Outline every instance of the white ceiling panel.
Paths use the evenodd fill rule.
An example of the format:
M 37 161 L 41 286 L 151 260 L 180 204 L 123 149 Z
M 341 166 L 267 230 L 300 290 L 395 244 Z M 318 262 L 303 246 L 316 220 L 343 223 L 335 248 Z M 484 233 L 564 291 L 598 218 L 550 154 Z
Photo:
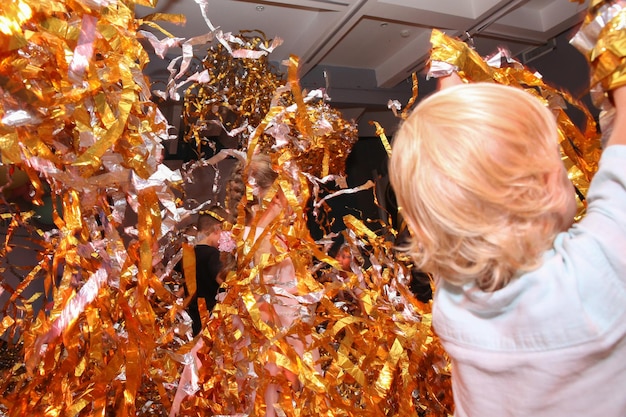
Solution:
M 516 27 L 539 32 L 551 34 L 554 28 L 558 28 L 563 22 L 578 21 L 581 19 L 581 14 L 585 12 L 587 6 L 563 0 L 534 0 L 523 7 L 517 8 L 501 18 L 497 23 L 504 26 Z
M 368 17 L 360 19 L 356 24 L 332 50 L 323 58 L 323 62 L 329 65 L 357 68 L 375 69 L 393 57 L 397 51 L 405 48 L 421 33 L 426 31 L 430 34 L 430 29 L 408 24 L 376 19 Z
M 507 1 L 497 0 L 465 0 L 461 1 L 449 0 L 431 1 L 433 0 L 379 0 L 379 3 L 391 6 L 399 6 L 416 9 L 422 11 L 429 11 L 443 14 L 447 14 L 461 16 L 471 19 L 475 19 L 484 13 L 502 3 L 507 3 Z

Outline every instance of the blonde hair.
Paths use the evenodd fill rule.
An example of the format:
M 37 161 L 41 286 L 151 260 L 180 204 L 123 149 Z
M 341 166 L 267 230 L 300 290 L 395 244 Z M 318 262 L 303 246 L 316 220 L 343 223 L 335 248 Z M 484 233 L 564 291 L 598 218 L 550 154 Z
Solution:
M 244 209 L 246 213 L 246 217 L 249 221 L 252 215 L 251 209 L 253 205 L 258 203 L 258 201 L 243 202 L 246 197 L 246 178 L 244 178 L 245 172 L 246 162 L 239 161 L 233 170 L 226 186 L 226 206 L 233 217 L 236 217 L 239 205 L 244 203 Z M 254 154 L 248 164 L 247 177 L 247 181 L 252 180 L 257 188 L 257 199 L 262 199 L 265 194 L 271 187 L 278 177 L 278 173 L 273 169 L 271 157 L 266 154 Z
M 422 101 L 402 125 L 393 139 L 393 150 L 389 166 L 391 183 L 396 193 L 401 213 L 413 234 L 406 249 L 415 260 L 417 268 L 432 275 L 436 280 L 443 279 L 457 285 L 475 282 L 483 290 L 492 291 L 503 287 L 520 272 L 531 270 L 540 265 L 542 253 L 550 247 L 555 236 L 568 223 L 562 214 L 574 191 L 565 176 L 558 150 L 558 132 L 555 118 L 537 97 L 517 88 L 487 83 L 454 86 L 436 93 Z

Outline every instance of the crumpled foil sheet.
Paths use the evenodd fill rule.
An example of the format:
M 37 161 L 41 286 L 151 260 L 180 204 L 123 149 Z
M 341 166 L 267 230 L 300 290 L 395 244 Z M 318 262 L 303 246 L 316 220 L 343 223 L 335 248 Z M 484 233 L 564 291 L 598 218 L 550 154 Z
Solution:
M 590 94 L 594 105 L 601 110 L 599 121 L 603 136 L 603 141 L 607 139 L 611 134 L 614 115 L 614 109 L 610 99 L 610 91 L 615 88 L 626 84 L 626 45 L 625 38 L 626 18 L 625 1 L 603 1 L 595 0 L 590 3 L 588 12 L 579 30 L 570 42 L 575 47 L 586 57 L 590 65 Z

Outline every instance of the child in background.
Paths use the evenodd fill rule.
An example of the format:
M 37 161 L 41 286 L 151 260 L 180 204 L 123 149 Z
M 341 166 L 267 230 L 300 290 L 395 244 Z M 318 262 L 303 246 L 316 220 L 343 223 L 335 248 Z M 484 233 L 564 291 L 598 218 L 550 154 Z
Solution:
M 572 227 L 576 207 L 574 191 L 560 159 L 556 118 L 537 98 L 520 89 L 486 82 L 448 87 L 423 100 L 404 123 L 394 138 L 389 174 L 404 217 L 413 234 L 408 249 L 420 270 L 432 274 L 437 284 L 433 303 L 433 325 L 452 361 L 452 382 L 457 416 L 497 417 L 510 416 L 577 416 L 626 417 L 626 234 L 626 87 L 619 87 L 611 92 L 617 113 L 611 134 L 587 196 L 587 215 Z
M 343 244 L 339 249 L 335 257 L 336 260 L 338 261 L 342 271 L 350 271 L 351 269 L 352 256 L 350 248 L 347 244 Z
M 274 340 L 268 340 L 269 349 L 280 351 L 281 339 L 288 343 L 303 362 L 306 351 L 311 352 L 317 372 L 321 373 L 321 368 L 317 363 L 319 356 L 317 349 L 311 347 L 313 342 L 311 336 L 286 331 L 302 321 L 309 321 L 315 305 L 302 303 L 299 299 L 298 278 L 290 253 L 289 239 L 283 234 L 283 228 L 276 227 L 276 223 L 288 221 L 294 214 L 280 186 L 269 202 L 266 198 L 279 179 L 279 174 L 274 170 L 271 158 L 265 154 L 254 154 L 249 164 L 248 185 L 252 190 L 254 201 L 246 201 L 244 208 L 246 215 L 243 238 L 250 241 L 250 250 L 254 249 L 250 267 L 259 269 L 253 284 L 261 321 L 285 334 Z M 227 187 L 232 213 L 237 213 L 246 189 L 243 176 L 243 163 L 234 169 Z M 265 417 L 274 417 L 281 414 L 275 407 L 282 399 L 291 395 L 289 391 L 284 391 L 278 383 L 270 383 L 263 394 L 266 406 Z M 289 382 L 289 389 L 297 393 L 301 388 L 300 376 L 278 362 L 268 360 L 263 366 L 269 375 L 276 377 L 282 373 Z M 270 263 L 265 260 L 269 254 L 280 261 Z M 266 349 L 266 345 L 257 349 Z
M 352 288 L 347 287 L 337 293 L 337 299 L 344 302 L 349 311 L 356 315 L 367 315 L 363 302 L 360 297 L 364 290 L 359 286 L 360 282 L 356 287 Z M 342 269 L 335 274 L 335 279 L 345 284 L 347 284 L 350 279 L 350 275 L 348 273 L 352 271 L 353 256 L 349 244 L 343 244 L 338 251 L 335 257 Z
M 228 213 L 219 206 L 212 206 L 209 210 L 200 211 L 196 226 L 197 232 L 194 249 L 196 266 L 196 293 L 187 307 L 187 311 L 192 320 L 192 329 L 194 337 L 201 332 L 202 326 L 201 317 L 198 305 L 198 298 L 203 298 L 206 303 L 207 312 L 211 312 L 216 303 L 216 297 L 221 283 L 218 275 L 222 269 L 222 263 L 218 247 L 223 224 Z M 182 273 L 182 262 L 175 268 Z

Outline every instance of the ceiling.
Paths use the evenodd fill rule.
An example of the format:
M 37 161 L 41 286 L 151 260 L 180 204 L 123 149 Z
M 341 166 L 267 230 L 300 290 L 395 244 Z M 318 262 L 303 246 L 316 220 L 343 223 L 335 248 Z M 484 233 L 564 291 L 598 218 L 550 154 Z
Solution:
M 206 14 L 212 25 L 224 32 L 238 33 L 243 30 L 260 30 L 270 39 L 280 37 L 284 43 L 270 54 L 270 60 L 279 63 L 291 55 L 299 56 L 301 83 L 308 88 L 327 87 L 332 102 L 349 117 L 358 120 L 365 112 L 385 112 L 388 100 L 395 99 L 404 104 L 411 96 L 411 73 L 423 71 L 430 47 L 429 39 L 432 28 L 437 28 L 449 35 L 469 39 L 480 54 L 484 56 L 496 52 L 498 47 L 505 46 L 516 57 L 532 56 L 534 50 L 539 51 L 556 36 L 572 28 L 581 21 L 588 1 L 583 5 L 565 0 L 284 0 L 262 1 L 234 0 L 160 0 L 155 8 L 137 7 L 137 17 L 156 12 L 185 14 L 187 21 L 185 26 L 176 26 L 166 23 L 161 25 L 175 36 L 188 39 L 209 32 L 209 27 L 203 17 L 199 3 L 206 3 Z M 167 61 L 155 57 L 146 69 L 146 74 L 154 81 L 167 79 Z

